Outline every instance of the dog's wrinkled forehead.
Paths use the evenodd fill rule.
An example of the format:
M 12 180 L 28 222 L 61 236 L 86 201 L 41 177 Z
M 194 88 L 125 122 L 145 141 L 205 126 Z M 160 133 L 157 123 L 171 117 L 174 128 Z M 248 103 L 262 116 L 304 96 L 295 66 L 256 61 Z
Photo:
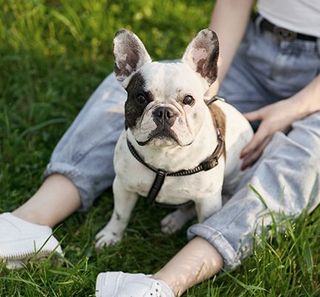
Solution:
M 127 127 L 132 128 L 136 125 L 137 121 L 143 114 L 149 103 L 153 102 L 154 106 L 165 104 L 180 104 L 183 97 L 190 95 L 196 99 L 202 100 L 202 95 L 206 88 L 207 83 L 193 71 L 187 64 L 179 62 L 173 63 L 165 63 L 153 62 L 145 65 L 131 77 L 126 88 L 128 96 L 125 105 L 125 115 Z
M 196 98 L 202 96 L 207 87 L 207 83 L 189 67 L 186 63 L 179 62 L 165 63 L 153 62 L 143 66 L 139 72 L 143 78 L 144 82 L 143 86 L 144 90 L 152 93 L 154 100 L 162 102 L 169 102 L 178 98 L 180 96 L 191 95 Z

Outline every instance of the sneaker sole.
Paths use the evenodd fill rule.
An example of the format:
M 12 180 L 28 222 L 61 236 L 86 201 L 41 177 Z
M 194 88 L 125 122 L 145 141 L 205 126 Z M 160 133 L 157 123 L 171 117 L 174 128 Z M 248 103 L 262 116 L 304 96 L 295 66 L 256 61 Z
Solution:
M 53 252 L 57 252 L 59 254 L 63 256 L 63 253 L 59 243 L 53 236 L 44 238 L 39 238 L 36 240 L 31 240 L 31 239 L 13 242 L 9 244 L 0 243 L 0 260 L 21 260 L 28 259 L 34 256 L 38 257 L 42 257 L 47 255 Z M 30 241 L 32 241 L 34 246 L 32 250 L 30 249 L 26 249 L 26 246 L 30 246 Z

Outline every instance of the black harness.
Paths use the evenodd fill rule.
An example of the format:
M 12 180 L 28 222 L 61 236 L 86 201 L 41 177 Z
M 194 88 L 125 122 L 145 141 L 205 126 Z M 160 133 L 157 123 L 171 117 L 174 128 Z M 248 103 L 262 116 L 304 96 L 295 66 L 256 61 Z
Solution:
M 141 163 L 156 174 L 154 181 L 149 191 L 147 196 L 148 202 L 152 204 L 156 204 L 167 207 L 176 207 L 184 205 L 191 204 L 192 202 L 191 200 L 184 203 L 178 205 L 159 203 L 155 201 L 157 196 L 160 191 L 166 177 L 167 176 L 181 176 L 192 175 L 198 173 L 202 171 L 207 171 L 217 166 L 220 158 L 224 151 L 225 147 L 224 138 L 222 134 L 221 129 L 218 124 L 216 120 L 212 117 L 216 127 L 217 135 L 217 140 L 218 142 L 216 147 L 212 154 L 194 168 L 185 170 L 181 170 L 174 172 L 169 172 L 162 169 L 158 169 L 151 165 L 146 163 L 138 153 L 127 138 L 127 144 L 130 151 L 133 156 Z M 225 100 L 217 96 L 213 97 L 213 98 L 206 102 L 208 106 L 217 100 Z

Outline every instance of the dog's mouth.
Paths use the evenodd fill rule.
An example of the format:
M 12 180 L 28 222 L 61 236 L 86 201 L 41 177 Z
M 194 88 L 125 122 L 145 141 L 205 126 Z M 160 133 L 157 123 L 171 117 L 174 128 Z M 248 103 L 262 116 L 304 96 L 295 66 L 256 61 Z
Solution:
M 163 140 L 172 140 L 177 144 L 181 146 L 179 139 L 176 134 L 171 128 L 167 126 L 162 126 L 164 127 L 158 127 L 150 133 L 147 140 L 145 141 L 137 141 L 138 144 L 142 146 L 149 144 L 151 141 L 156 139 Z

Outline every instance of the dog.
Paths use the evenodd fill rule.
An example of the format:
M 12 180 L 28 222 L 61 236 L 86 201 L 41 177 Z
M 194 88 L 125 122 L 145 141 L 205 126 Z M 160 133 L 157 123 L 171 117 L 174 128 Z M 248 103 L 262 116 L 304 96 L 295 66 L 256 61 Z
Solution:
M 222 207 L 222 191 L 231 193 L 241 176 L 241 161 L 239 157 L 241 149 L 249 142 L 253 134 L 250 124 L 234 107 L 220 100 L 205 100 L 210 86 L 217 79 L 217 64 L 219 53 L 219 45 L 217 35 L 209 29 L 201 30 L 187 47 L 181 60 L 170 62 L 153 62 L 140 39 L 132 31 L 120 30 L 115 36 L 113 43 L 113 50 L 115 62 L 114 72 L 118 80 L 127 91 L 127 98 L 125 104 L 125 129 L 120 136 L 115 149 L 114 164 L 116 176 L 113 184 L 114 200 L 114 209 L 110 222 L 96 235 L 96 247 L 99 248 L 115 244 L 121 240 L 139 195 L 146 196 L 154 203 L 177 205 L 193 202 L 195 207 L 185 206 L 166 216 L 161 222 L 162 232 L 173 233 L 182 227 L 184 223 L 194 216 L 196 211 L 199 223 Z

